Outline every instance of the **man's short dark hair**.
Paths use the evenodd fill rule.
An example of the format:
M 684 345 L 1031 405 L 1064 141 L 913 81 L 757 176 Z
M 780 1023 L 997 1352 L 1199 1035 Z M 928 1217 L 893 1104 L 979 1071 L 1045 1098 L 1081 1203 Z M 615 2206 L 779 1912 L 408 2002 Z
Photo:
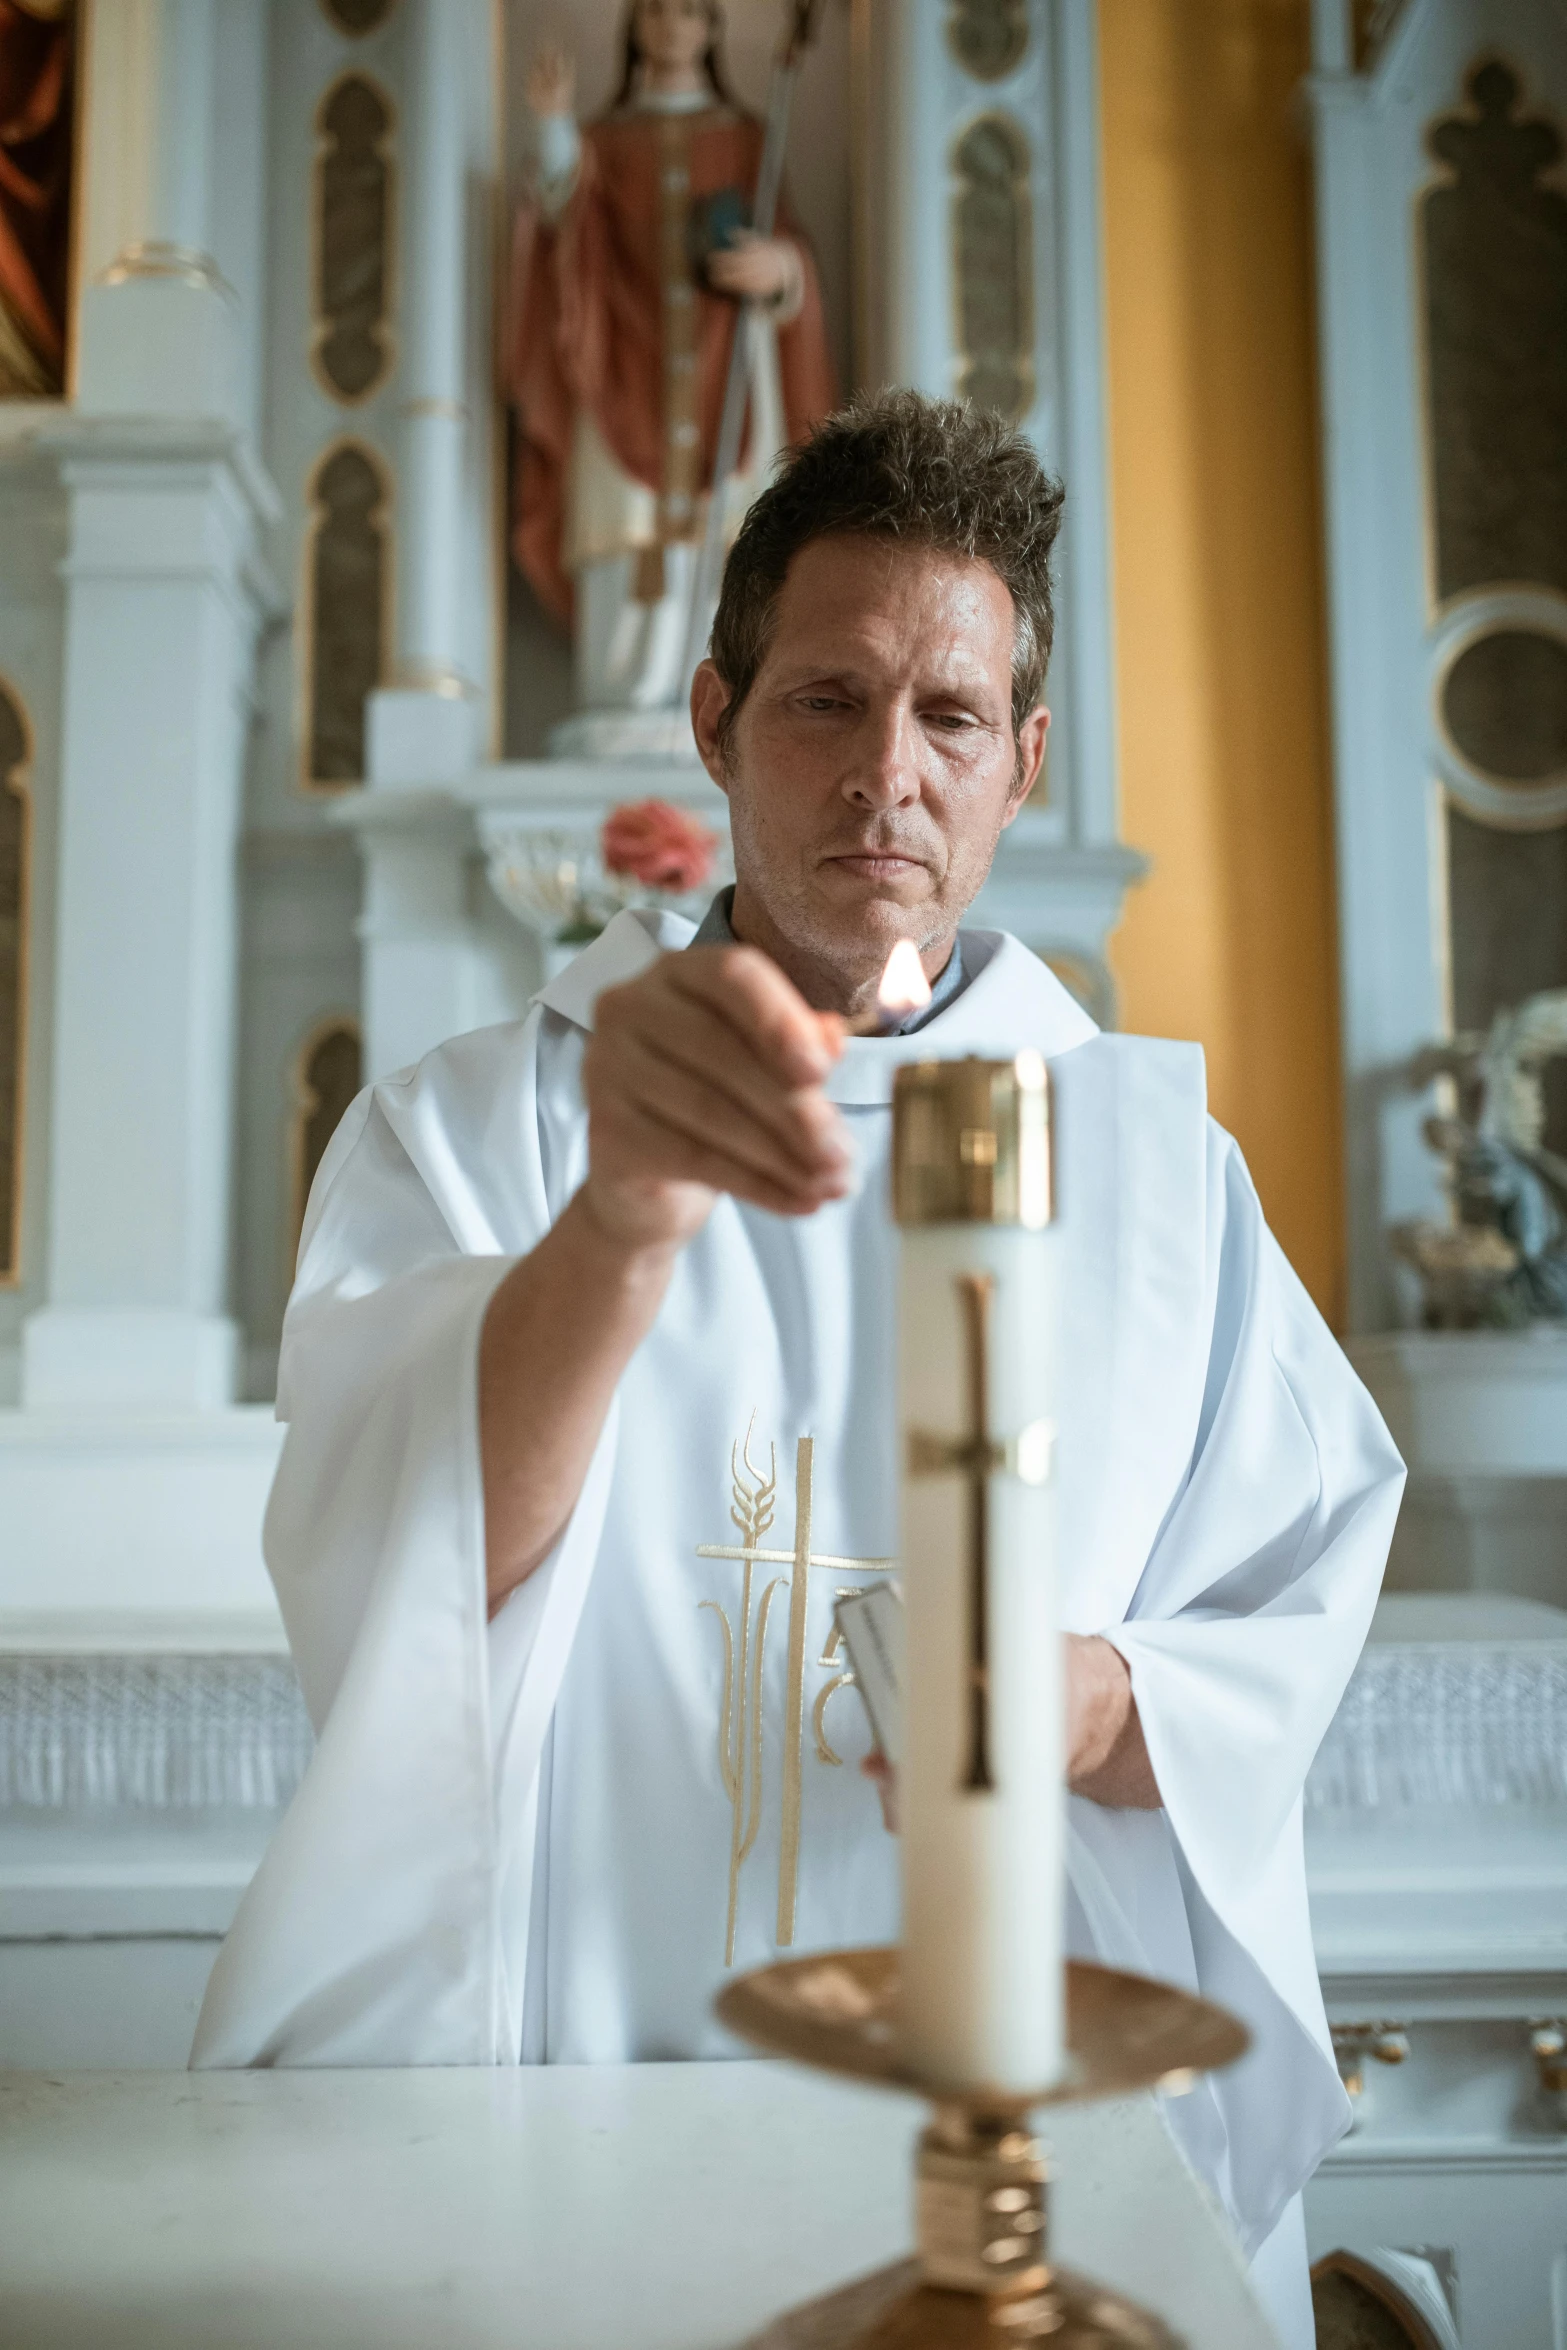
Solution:
M 989 411 L 904 390 L 859 397 L 818 425 L 806 441 L 783 457 L 774 478 L 751 505 L 725 567 L 710 653 L 730 697 L 719 726 L 725 740 L 763 664 L 788 566 L 804 544 L 829 535 L 858 533 L 988 562 L 1011 593 L 1015 614 L 1011 713 L 1015 732 L 1041 697 L 1053 636 L 1050 555 L 1060 524 L 1064 493 L 1023 436 Z

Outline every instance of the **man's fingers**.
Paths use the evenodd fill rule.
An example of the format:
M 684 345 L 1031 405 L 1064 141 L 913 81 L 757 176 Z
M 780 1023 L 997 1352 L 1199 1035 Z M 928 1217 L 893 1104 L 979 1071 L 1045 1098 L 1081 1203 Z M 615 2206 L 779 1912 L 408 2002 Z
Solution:
M 820 1109 L 807 1097 L 776 1096 L 764 1116 L 679 1065 L 643 1051 L 628 1041 L 619 1055 L 618 1091 L 645 1115 L 698 1143 L 712 1146 L 783 1183 L 800 1182 L 846 1189 L 853 1166 L 848 1152 L 831 1131 L 823 1129 Z
M 601 995 L 584 1068 L 593 1174 L 631 1197 L 642 1186 L 687 1185 L 724 1192 L 782 1215 L 806 1215 L 852 1188 L 852 1162 L 841 1118 L 820 1089 L 842 1047 L 834 1023 L 815 1013 L 779 969 L 754 949 L 698 948 L 667 956 L 639 979 Z
M 645 1129 L 682 1140 L 689 1150 L 712 1154 L 812 1206 L 847 1189 L 851 1178 L 847 1160 L 832 1157 L 812 1164 L 780 1149 L 773 1133 L 678 1070 L 647 1067 L 624 1080 L 618 1094 L 622 1113 Z M 673 1171 L 683 1179 L 709 1181 L 706 1176 L 677 1166 Z M 631 1153 L 637 1139 L 627 1130 L 620 1138 Z
M 839 1053 L 824 1033 L 822 1022 L 779 968 L 757 949 L 740 946 L 686 950 L 668 957 L 659 972 L 676 995 L 708 1005 L 788 1084 L 796 1087 L 823 1083 Z
M 787 1217 L 810 1214 L 834 1194 L 831 1188 L 791 1173 L 785 1161 L 760 1165 L 735 1155 L 709 1138 L 695 1136 L 644 1107 L 620 1103 L 610 1117 L 616 1150 L 604 1155 L 613 1160 L 622 1149 L 635 1166 L 634 1183 L 701 1185 Z M 596 1169 L 610 1182 L 618 1179 L 614 1167 Z
M 659 1004 L 656 1016 L 628 1019 L 603 1034 L 602 1054 L 617 1082 L 640 1086 L 676 1087 L 702 1129 L 736 1115 L 764 1129 L 775 1153 L 780 1149 L 809 1171 L 848 1170 L 852 1160 L 841 1116 L 816 1087 L 788 1088 L 739 1043 L 733 1030 L 704 1002 L 677 999 Z

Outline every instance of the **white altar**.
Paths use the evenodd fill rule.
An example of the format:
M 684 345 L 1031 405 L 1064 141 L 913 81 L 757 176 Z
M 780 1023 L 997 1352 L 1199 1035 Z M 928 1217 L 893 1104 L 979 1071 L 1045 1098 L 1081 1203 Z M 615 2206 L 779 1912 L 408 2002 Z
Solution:
M 921 2107 L 770 2063 L 468 2072 L 81 2075 L 67 2082 L 0 2074 L 0 2342 L 47 2350 L 212 2350 L 431 2350 L 512 2350 L 741 2350 L 785 2310 L 909 2252 L 911 2157 Z M 1272 2340 L 1226 2232 L 1146 2101 L 1059 2114 L 1048 2133 L 1058 2159 L 1050 2192 L 1052 2240 L 1062 2259 L 1156 2309 L 1201 2350 L 1268 2350 Z

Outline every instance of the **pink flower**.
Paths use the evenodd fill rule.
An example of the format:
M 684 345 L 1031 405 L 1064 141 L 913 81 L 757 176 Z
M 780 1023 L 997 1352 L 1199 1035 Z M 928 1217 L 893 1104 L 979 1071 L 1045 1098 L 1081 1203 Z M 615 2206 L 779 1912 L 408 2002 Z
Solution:
M 680 895 L 700 888 L 712 873 L 717 837 L 684 811 L 658 799 L 615 807 L 603 824 L 600 843 L 604 866 L 610 873 L 634 880 L 641 886 Z

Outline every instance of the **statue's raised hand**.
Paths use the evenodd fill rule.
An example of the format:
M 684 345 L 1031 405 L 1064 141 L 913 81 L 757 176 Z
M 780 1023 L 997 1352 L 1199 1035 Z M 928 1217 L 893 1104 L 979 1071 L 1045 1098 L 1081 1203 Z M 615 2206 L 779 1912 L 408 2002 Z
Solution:
M 535 117 L 568 116 L 573 113 L 575 96 L 575 67 L 573 58 L 559 43 L 547 42 L 538 49 L 528 71 L 526 86 L 526 100 L 529 110 Z

